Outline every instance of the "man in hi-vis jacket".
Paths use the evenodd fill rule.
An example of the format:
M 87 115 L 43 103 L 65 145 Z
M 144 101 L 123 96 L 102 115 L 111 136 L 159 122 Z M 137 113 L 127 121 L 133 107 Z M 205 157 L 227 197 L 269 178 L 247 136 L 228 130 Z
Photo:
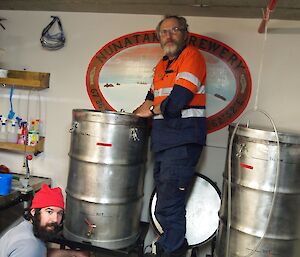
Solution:
M 167 16 L 157 25 L 157 35 L 165 55 L 156 66 L 152 85 L 143 104 L 133 112 L 140 117 L 153 117 L 151 140 L 151 148 L 155 155 L 154 172 L 154 177 L 157 193 L 157 199 L 155 215 L 163 229 L 163 233 L 156 243 L 159 255 L 175 257 L 184 255 L 188 245 L 185 236 L 186 231 L 185 200 L 189 186 L 192 181 L 199 158 L 206 140 L 206 124 L 205 105 L 206 101 L 205 90 L 206 68 L 205 61 L 199 50 L 192 46 L 187 45 L 188 37 L 188 26 L 185 18 L 176 16 Z

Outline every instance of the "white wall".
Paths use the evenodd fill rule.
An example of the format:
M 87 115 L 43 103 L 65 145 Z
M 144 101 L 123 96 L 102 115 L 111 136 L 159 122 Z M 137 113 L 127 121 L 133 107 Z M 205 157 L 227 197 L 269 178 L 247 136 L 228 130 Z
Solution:
M 74 108 L 93 108 L 86 91 L 85 78 L 87 67 L 92 57 L 102 46 L 120 36 L 133 32 L 154 29 L 161 17 L 153 15 L 98 14 L 94 13 L 65 13 L 14 11 L 0 11 L 0 17 L 6 18 L 4 31 L 0 29 L 0 47 L 6 50 L 0 56 L 0 68 L 37 71 L 50 73 L 50 89 L 40 91 L 41 101 L 41 118 L 44 122 L 46 140 L 44 153 L 34 158 L 31 164 L 33 174 L 51 177 L 55 186 L 66 187 L 68 170 L 68 153 L 70 141 L 69 129 L 71 124 L 71 113 Z M 257 33 L 258 26 L 260 21 L 256 19 L 243 19 L 187 17 L 190 25 L 190 31 L 196 33 L 211 37 L 228 45 L 238 52 L 244 59 L 248 65 L 252 76 L 253 92 L 247 109 L 254 108 L 258 84 L 259 68 L 263 54 L 263 63 L 260 87 L 258 97 L 258 107 L 269 113 L 280 130 L 300 133 L 299 102 L 300 89 L 298 85 L 300 80 L 299 64 L 300 56 L 300 22 L 290 21 L 271 20 L 268 26 L 274 30 L 267 35 L 264 52 L 263 47 L 265 36 Z M 216 181 L 221 189 L 223 171 L 226 157 L 227 129 L 222 130 L 209 135 L 206 150 L 202 157 L 202 163 L 198 170 Z M 57 51 L 48 51 L 41 48 L 39 40 L 42 29 L 50 22 L 50 15 L 57 15 L 61 18 L 66 35 L 67 42 L 65 47 Z M 13 171 L 21 171 L 23 160 L 22 155 L 8 152 L 0 151 L 0 163 L 8 166 Z M 16 89 L 14 104 L 16 112 L 26 112 L 28 92 Z M 149 195 L 152 190 L 151 167 L 147 172 L 145 203 L 142 216 L 146 221 Z M 0 113 L 7 113 L 9 106 L 9 89 L 0 89 Z M 37 95 L 35 92 L 30 98 L 29 116 L 37 116 Z M 267 120 L 255 114 L 250 123 L 259 124 L 270 124 Z

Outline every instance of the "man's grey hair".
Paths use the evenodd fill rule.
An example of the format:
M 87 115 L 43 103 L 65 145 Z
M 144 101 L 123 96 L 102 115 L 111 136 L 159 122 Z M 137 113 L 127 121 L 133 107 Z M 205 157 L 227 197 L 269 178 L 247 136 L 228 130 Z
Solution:
M 178 21 L 180 29 L 181 29 L 187 33 L 188 31 L 188 25 L 186 19 L 184 17 L 175 15 L 166 15 L 158 24 L 156 27 L 157 38 L 158 37 L 159 39 L 159 33 L 161 25 L 165 20 L 170 19 L 176 19 Z

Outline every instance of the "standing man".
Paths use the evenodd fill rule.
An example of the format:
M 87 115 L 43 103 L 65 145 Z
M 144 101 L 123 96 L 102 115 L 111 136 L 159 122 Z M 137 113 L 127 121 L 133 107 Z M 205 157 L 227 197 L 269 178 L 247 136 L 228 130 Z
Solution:
M 87 257 L 90 255 L 84 252 L 72 250 L 50 249 L 47 250 L 45 243 L 49 240 L 57 235 L 61 228 L 64 210 L 64 199 L 60 188 L 49 188 L 47 184 L 43 184 L 41 190 L 36 193 L 33 199 L 31 208 L 28 214 L 18 225 L 8 230 L 0 239 L 0 257 L 80 257 Z
M 181 257 L 186 253 L 188 245 L 185 236 L 186 231 L 185 204 L 185 199 L 194 175 L 196 166 L 206 140 L 205 91 L 206 68 L 205 61 L 199 50 L 187 44 L 188 38 L 188 25 L 184 17 L 172 16 L 166 16 L 158 25 L 156 29 L 160 43 L 165 55 L 159 62 L 155 68 L 153 83 L 144 103 L 133 112 L 137 115 L 143 117 L 153 117 L 151 141 L 151 147 L 155 155 L 154 172 L 154 177 L 157 193 L 157 199 L 155 215 L 164 231 L 156 244 L 158 250 L 156 254 L 171 257 Z

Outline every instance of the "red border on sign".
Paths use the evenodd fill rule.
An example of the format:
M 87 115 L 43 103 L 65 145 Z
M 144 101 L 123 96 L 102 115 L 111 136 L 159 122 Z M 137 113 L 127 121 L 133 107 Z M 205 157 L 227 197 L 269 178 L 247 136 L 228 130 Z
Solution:
M 193 33 L 190 33 L 189 44 L 193 45 L 202 51 L 205 51 L 215 56 L 226 64 L 231 70 L 234 75 L 236 83 L 236 93 L 234 97 L 226 107 L 213 115 L 207 118 L 208 126 L 208 134 L 223 128 L 233 122 L 245 109 L 250 99 L 252 88 L 251 76 L 247 65 L 243 58 L 234 50 L 232 48 L 225 44 L 212 38 Z M 159 43 L 159 41 L 154 30 L 148 30 L 150 31 L 136 32 L 122 36 L 108 43 L 104 46 L 94 55 L 89 64 L 86 76 L 86 86 L 89 97 L 93 105 L 96 110 L 111 110 L 115 111 L 113 107 L 107 102 L 100 89 L 99 82 L 99 75 L 102 68 L 108 60 L 118 53 L 125 49 L 139 45 L 148 44 Z

